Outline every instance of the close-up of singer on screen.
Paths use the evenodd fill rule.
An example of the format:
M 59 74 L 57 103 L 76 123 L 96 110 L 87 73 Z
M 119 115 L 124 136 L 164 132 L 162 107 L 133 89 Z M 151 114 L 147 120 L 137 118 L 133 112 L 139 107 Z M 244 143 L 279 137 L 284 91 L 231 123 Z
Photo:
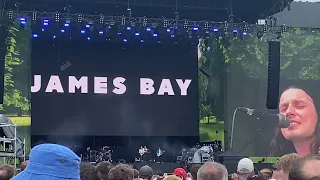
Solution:
M 287 128 L 276 128 L 275 134 L 271 143 L 271 156 L 280 156 L 286 154 L 295 152 L 301 156 L 305 156 L 311 154 L 318 154 L 319 152 L 320 127 L 319 125 L 317 109 L 315 102 L 310 93 L 309 93 L 302 89 L 297 87 L 291 86 L 283 91 L 280 97 L 279 106 L 279 112 L 287 116 L 290 120 L 290 126 Z

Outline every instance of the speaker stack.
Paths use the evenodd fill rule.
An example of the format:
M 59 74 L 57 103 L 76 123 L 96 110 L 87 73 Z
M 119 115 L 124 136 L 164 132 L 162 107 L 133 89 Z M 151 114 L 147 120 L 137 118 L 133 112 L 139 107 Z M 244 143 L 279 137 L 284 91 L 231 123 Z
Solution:
M 279 100 L 279 93 L 280 73 L 280 49 L 281 43 L 278 41 L 270 41 L 268 42 L 269 48 L 268 67 L 268 79 L 267 94 L 267 98 L 266 105 L 268 109 L 277 109 Z

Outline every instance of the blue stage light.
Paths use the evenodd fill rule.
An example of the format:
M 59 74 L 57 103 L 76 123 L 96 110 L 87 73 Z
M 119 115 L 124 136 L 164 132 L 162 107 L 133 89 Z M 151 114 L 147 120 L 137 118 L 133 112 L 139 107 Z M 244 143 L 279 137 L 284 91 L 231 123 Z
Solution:
M 128 27 L 125 29 L 130 30 L 131 30 L 131 27 Z
M 243 35 L 246 36 L 247 34 L 246 30 L 245 32 L 244 30 Z
M 171 38 L 174 38 L 176 36 L 173 34 L 172 33 Z
M 220 30 L 217 28 L 213 28 L 213 32 L 218 32 Z
M 44 28 L 41 29 L 43 33 L 45 30 Z
M 153 36 L 154 37 L 158 37 L 158 34 L 154 33 Z
M 193 26 L 192 30 L 195 31 L 199 31 L 199 27 L 197 26 Z
M 61 32 L 62 33 L 64 33 L 66 31 L 62 29 Z
M 53 35 L 53 39 L 57 38 L 55 37 L 57 36 Z
M 140 40 L 141 44 L 142 43 L 146 42 L 144 40 Z
M 128 42 L 128 40 L 127 39 L 123 39 L 123 42 Z
M 135 36 L 139 36 L 140 34 L 141 33 L 137 32 L 136 31 Z
M 238 32 L 238 30 L 237 29 L 233 29 L 232 33 L 233 32 L 235 34 L 239 33 Z
M 22 25 L 26 24 L 26 18 L 20 18 L 20 24 L 24 24 Z
M 151 28 L 146 28 L 146 31 L 150 32 L 151 30 Z
M 33 34 L 33 37 L 36 38 L 38 37 L 38 34 Z
M 65 27 L 69 27 L 71 25 L 69 23 L 65 23 L 64 25 Z
M 120 35 L 123 33 L 119 32 L 116 34 Z
M 43 25 L 46 26 L 50 25 L 49 24 L 49 19 L 44 19 L 43 21 Z
M 86 39 L 90 41 L 92 39 L 90 37 L 86 37 L 88 38 Z
M 80 33 L 83 34 L 85 33 L 85 30 L 81 30 Z
M 87 23 L 86 28 L 90 28 L 90 25 L 88 24 Z
M 171 31 L 169 27 L 166 31 L 169 32 Z

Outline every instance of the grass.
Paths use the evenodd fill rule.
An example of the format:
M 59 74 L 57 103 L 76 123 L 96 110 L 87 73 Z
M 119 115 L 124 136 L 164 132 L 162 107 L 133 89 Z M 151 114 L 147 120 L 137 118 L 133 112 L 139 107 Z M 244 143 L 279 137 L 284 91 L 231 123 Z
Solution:
M 31 126 L 31 117 L 29 116 L 24 116 L 20 117 L 14 116 L 8 116 L 11 120 L 13 124 L 17 125 L 18 126 Z

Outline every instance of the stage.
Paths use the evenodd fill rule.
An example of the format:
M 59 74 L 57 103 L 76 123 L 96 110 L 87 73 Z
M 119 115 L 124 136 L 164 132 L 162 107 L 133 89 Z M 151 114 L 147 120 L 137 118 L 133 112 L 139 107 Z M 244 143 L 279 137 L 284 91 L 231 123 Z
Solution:
M 155 174 L 156 173 L 162 172 L 165 173 L 172 173 L 176 167 L 177 168 L 181 167 L 182 166 L 178 163 L 131 163 L 130 165 L 134 166 L 135 168 L 140 169 L 141 166 L 147 165 L 153 168 Z M 229 174 L 236 172 L 237 168 L 237 163 L 224 163 L 227 169 Z M 270 163 L 255 163 L 255 168 L 259 170 L 266 168 L 272 169 L 272 164 Z M 191 168 L 193 164 L 189 164 L 187 168 L 190 173 L 190 168 Z

